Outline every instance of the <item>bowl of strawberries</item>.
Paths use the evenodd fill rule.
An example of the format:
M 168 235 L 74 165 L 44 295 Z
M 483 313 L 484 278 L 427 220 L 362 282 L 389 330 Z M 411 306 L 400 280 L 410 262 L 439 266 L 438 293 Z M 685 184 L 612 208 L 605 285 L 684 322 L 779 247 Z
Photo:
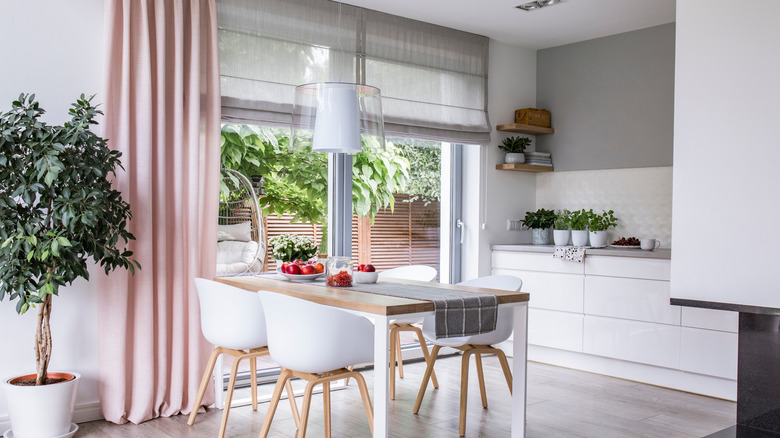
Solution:
M 373 265 L 369 264 L 359 264 L 356 271 L 353 274 L 353 281 L 356 283 L 376 283 L 378 278 L 378 273 Z

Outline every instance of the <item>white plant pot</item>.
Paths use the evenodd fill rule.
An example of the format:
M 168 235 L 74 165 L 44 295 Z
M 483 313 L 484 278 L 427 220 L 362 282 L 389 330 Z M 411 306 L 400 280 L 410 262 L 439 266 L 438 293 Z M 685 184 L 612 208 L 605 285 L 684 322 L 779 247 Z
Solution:
M 571 230 L 571 238 L 573 246 L 587 246 L 588 242 L 588 230 Z
M 545 229 L 541 229 L 533 228 L 532 231 L 532 241 L 534 245 L 550 245 L 550 228 Z
M 608 235 L 606 230 L 601 231 L 589 231 L 590 245 L 593 247 L 605 247 L 607 242 Z
M 564 246 L 568 245 L 570 237 L 570 230 L 553 230 L 553 238 L 555 246 Z
M 2 380 L 2 384 L 6 397 L 10 421 L 14 438 L 49 438 L 62 436 L 68 434 L 71 430 L 71 425 L 77 392 L 81 376 L 77 373 L 62 373 L 48 372 L 49 377 L 64 374 L 73 375 L 73 379 L 55 384 L 38 386 L 18 386 L 8 383 L 15 378 Z M 20 376 L 26 378 L 31 376 Z
M 505 163 L 508 164 L 521 164 L 525 162 L 525 158 L 524 153 L 506 153 L 505 159 Z

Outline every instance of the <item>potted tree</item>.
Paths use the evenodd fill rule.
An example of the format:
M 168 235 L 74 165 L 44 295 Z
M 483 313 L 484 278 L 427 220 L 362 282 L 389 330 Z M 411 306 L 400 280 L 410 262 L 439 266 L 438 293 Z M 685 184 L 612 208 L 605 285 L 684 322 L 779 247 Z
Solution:
M 99 112 L 83 94 L 69 110 L 71 120 L 61 125 L 51 126 L 39 120 L 44 111 L 32 95 L 21 95 L 9 111 L 0 116 L 0 300 L 16 301 L 16 311 L 21 315 L 36 307 L 38 314 L 35 337 L 36 373 L 2 380 L 8 404 L 13 435 L 19 437 L 47 437 L 66 436 L 76 432 L 71 420 L 80 376 L 76 373 L 49 373 L 48 368 L 52 352 L 50 321 L 53 297 L 65 286 L 80 278 L 89 279 L 87 263 L 90 258 L 108 273 L 117 268 L 128 268 L 132 274 L 140 265 L 123 246 L 134 237 L 126 228 L 131 216 L 130 207 L 112 187 L 111 180 L 120 164 L 121 153 L 107 148 L 107 141 L 89 130 Z
M 512 136 L 504 139 L 498 148 L 506 153 L 505 158 L 505 164 L 519 164 L 525 162 L 525 158 L 523 153 L 526 148 L 530 145 L 531 141 L 528 137 L 516 137 Z
M 572 211 L 569 216 L 567 223 L 571 231 L 571 235 L 572 245 L 577 246 L 587 246 L 588 242 L 588 233 L 587 229 L 588 223 L 588 211 L 581 209 L 582 210 Z
M 607 240 L 607 229 L 617 226 L 617 219 L 614 215 L 614 210 L 604 211 L 600 214 L 593 213 L 593 210 L 588 210 L 588 224 L 590 243 L 592 247 L 605 247 Z
M 534 212 L 527 212 L 524 219 L 520 221 L 525 227 L 532 230 L 533 245 L 546 245 L 550 243 L 550 229 L 552 226 L 556 216 L 553 210 L 539 209 Z
M 568 209 L 557 210 L 553 228 L 553 241 L 556 246 L 564 246 L 568 245 L 570 237 L 570 232 L 568 223 L 571 213 Z

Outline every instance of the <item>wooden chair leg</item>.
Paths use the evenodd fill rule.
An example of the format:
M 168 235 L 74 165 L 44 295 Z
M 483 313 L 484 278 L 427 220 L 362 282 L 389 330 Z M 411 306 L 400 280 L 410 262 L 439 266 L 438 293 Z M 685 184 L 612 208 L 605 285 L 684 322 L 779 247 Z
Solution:
M 403 371 L 403 361 L 402 357 L 401 346 L 400 331 L 397 331 L 395 338 L 396 354 L 396 358 L 398 369 L 399 378 L 404 378 Z
M 420 389 L 418 393 L 418 396 L 413 409 L 413 413 L 417 414 L 419 411 L 427 386 L 434 368 L 435 362 L 438 356 L 439 351 L 442 347 L 436 344 L 431 351 L 430 359 L 426 361 L 426 369 Z
M 512 376 L 506 356 L 502 349 L 496 349 L 496 354 L 500 362 L 510 393 L 512 395 Z
M 250 361 L 251 385 L 252 407 L 253 411 L 257 411 L 258 407 L 257 394 L 257 360 L 254 356 L 249 358 Z
M 303 401 L 301 409 L 301 424 L 298 430 L 298 434 L 297 438 L 305 438 L 305 436 L 310 409 L 311 404 L 311 400 L 315 383 L 313 382 L 308 382 L 305 389 Z
M 488 408 L 484 377 L 483 373 L 482 358 L 481 354 L 477 353 L 473 356 L 475 356 L 476 367 L 478 376 L 478 380 L 479 384 L 483 408 Z
M 389 396 L 391 400 L 395 400 L 395 382 L 396 358 L 396 341 L 397 327 L 393 327 L 390 332 L 389 339 L 390 346 L 389 347 L 389 368 L 390 366 L 389 375 Z
M 292 372 L 283 368 L 278 379 L 264 419 L 259 438 L 267 438 L 270 427 L 277 407 L 280 400 L 283 389 L 290 383 L 289 380 L 292 376 Z M 287 387 L 288 393 L 288 397 L 293 397 L 290 385 Z M 296 423 L 297 426 L 299 424 L 299 420 Z
M 211 378 L 217 358 L 222 354 L 222 347 L 215 347 L 212 351 L 209 357 L 206 368 L 204 373 L 194 402 L 188 420 L 187 424 L 190 425 L 194 424 L 195 419 L 206 391 L 207 386 Z
M 355 373 L 355 380 L 357 381 L 358 385 L 361 395 L 372 435 L 373 437 L 374 431 L 374 421 L 373 410 L 370 398 L 364 377 L 360 373 Z
M 323 400 L 324 418 L 325 438 L 331 438 L 331 415 L 330 392 L 330 382 L 323 382 Z
M 462 359 L 460 403 L 459 432 L 459 436 L 465 436 L 465 428 L 466 416 L 467 400 L 468 378 L 469 359 L 472 353 L 469 351 L 464 351 Z
M 350 378 L 348 375 L 345 380 L 345 386 L 348 386 Z M 354 370 L 354 366 L 351 366 L 347 367 L 348 371 L 351 372 Z
M 288 395 L 288 400 L 291 406 L 292 413 L 296 427 L 296 428 L 300 428 L 300 416 L 295 398 L 294 391 L 291 382 L 288 378 L 285 385 Z
M 238 368 L 242 358 L 243 357 L 239 356 L 235 357 L 231 368 L 231 372 L 225 399 L 225 404 L 218 434 L 218 438 L 224 438 L 226 432 L 226 428 L 234 390 L 237 377 Z
M 425 340 L 422 331 L 419 327 L 414 327 L 414 331 L 417 335 L 420 346 L 426 362 L 429 360 L 430 354 Z M 435 372 L 436 371 L 432 371 L 431 377 L 433 384 L 434 388 L 438 389 L 439 386 Z

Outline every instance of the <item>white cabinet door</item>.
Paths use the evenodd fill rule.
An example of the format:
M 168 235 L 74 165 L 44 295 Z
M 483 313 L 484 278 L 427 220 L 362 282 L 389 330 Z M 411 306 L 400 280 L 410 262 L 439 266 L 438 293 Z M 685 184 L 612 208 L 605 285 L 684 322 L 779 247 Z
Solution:
M 591 256 L 589 255 L 585 257 L 585 269 L 584 271 L 586 275 L 595 275 L 619 277 L 669 281 L 670 277 L 670 260 L 623 257 L 601 256 Z
M 584 292 L 584 313 L 594 315 L 668 324 L 679 325 L 681 320 L 681 314 L 680 307 L 670 305 L 670 285 L 668 281 L 645 280 L 585 275 Z
M 682 326 L 689 327 L 723 331 L 737 333 L 739 324 L 739 316 L 738 312 L 733 312 L 709 309 L 686 307 L 682 307 Z
M 682 327 L 681 346 L 681 363 L 680 368 L 685 371 L 737 380 L 737 361 L 738 337 L 736 333 Z
M 675 326 L 585 315 L 583 335 L 583 349 L 585 353 L 670 368 L 679 368 L 680 360 L 680 326 Z
M 580 263 L 553 258 L 551 253 L 537 253 L 506 251 L 492 251 L 492 268 L 523 270 L 577 274 L 583 274 L 584 270 L 583 263 Z
M 510 275 L 515 276 L 523 280 L 523 285 L 521 291 L 530 293 L 529 307 L 578 313 L 583 313 L 583 288 L 584 276 L 580 275 L 548 273 L 544 272 L 501 269 L 492 269 L 493 275 Z
M 538 309 L 529 309 L 529 314 L 528 343 L 553 348 L 578 352 L 582 352 L 583 326 L 583 315 L 564 312 L 550 311 Z

